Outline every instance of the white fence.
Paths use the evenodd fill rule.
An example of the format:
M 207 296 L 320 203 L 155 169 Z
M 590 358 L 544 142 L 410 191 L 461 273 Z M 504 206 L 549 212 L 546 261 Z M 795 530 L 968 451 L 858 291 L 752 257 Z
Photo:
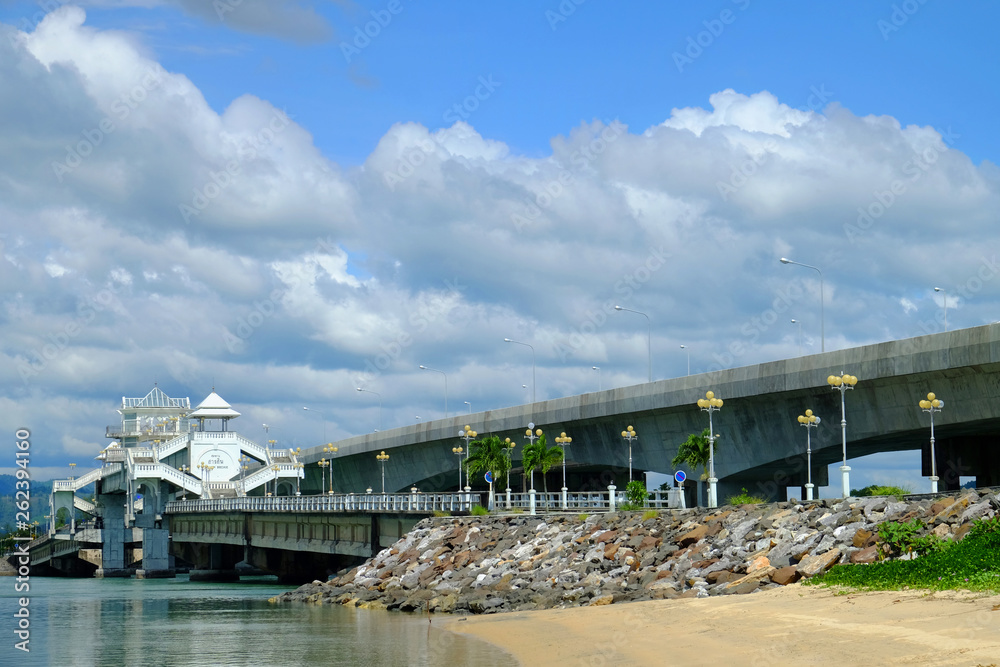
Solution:
M 180 500 L 169 502 L 166 507 L 166 513 L 249 512 L 410 512 L 429 513 L 435 511 L 468 511 L 481 502 L 481 493 L 422 493 L 394 494 L 361 494 L 342 494 L 307 496 L 279 496 L 275 497 L 253 496 L 233 498 Z

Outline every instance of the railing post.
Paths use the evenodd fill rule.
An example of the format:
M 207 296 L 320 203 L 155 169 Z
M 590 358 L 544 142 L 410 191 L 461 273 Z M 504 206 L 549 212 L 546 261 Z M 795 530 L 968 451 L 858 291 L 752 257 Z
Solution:
M 616 485 L 612 484 L 608 486 L 609 498 L 609 512 L 615 512 L 616 508 Z
M 536 515 L 536 492 L 534 489 L 530 489 L 528 493 L 529 493 L 529 515 Z

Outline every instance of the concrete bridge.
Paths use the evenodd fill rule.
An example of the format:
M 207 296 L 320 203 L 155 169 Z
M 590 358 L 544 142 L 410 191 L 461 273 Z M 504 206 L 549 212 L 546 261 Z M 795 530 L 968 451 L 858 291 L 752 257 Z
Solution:
M 629 448 L 619 434 L 630 424 L 640 435 L 631 448 L 636 478 L 646 470 L 669 474 L 681 441 L 707 427 L 707 416 L 694 405 L 710 389 L 726 403 L 714 417 L 716 433 L 721 434 L 715 461 L 721 499 L 744 488 L 771 498 L 784 499 L 785 487 L 806 484 L 806 434 L 795 418 L 810 407 L 824 422 L 812 434 L 814 484 L 827 485 L 827 465 L 841 461 L 841 394 L 827 386 L 827 376 L 848 373 L 860 378 L 855 388 L 845 393 L 848 459 L 882 451 L 923 450 L 923 475 L 930 476 L 929 418 L 917 404 L 931 390 L 946 401 L 946 409 L 935 416 L 937 469 L 943 491 L 959 487 L 959 476 L 976 476 L 979 486 L 1000 484 L 1000 373 L 1000 327 L 989 325 L 631 386 L 427 422 L 335 442 L 334 490 L 358 491 L 381 484 L 375 455 L 383 450 L 391 456 L 385 466 L 386 490 L 403 491 L 414 485 L 427 492 L 457 487 L 457 462 L 451 448 L 462 443 L 457 434 L 467 423 L 481 435 L 494 434 L 517 441 L 513 465 L 518 466 L 526 425 L 531 421 L 552 437 L 564 431 L 574 439 L 568 450 L 571 490 L 601 490 L 614 481 L 621 489 L 627 481 Z M 307 464 L 303 488 L 322 489 L 316 461 L 330 455 L 317 446 L 303 451 L 299 459 Z M 473 487 L 480 491 L 486 484 L 474 479 Z M 561 485 L 559 471 L 549 475 Z

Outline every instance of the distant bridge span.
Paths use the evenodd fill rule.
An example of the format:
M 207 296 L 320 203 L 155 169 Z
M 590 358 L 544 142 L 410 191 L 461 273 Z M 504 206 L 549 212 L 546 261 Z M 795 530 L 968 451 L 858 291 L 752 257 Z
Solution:
M 416 424 L 338 441 L 333 483 L 336 491 L 362 491 L 368 486 L 379 488 L 381 474 L 374 454 L 384 450 L 391 455 L 385 469 L 387 492 L 405 491 L 414 484 L 423 491 L 450 490 L 457 486 L 457 462 L 451 448 L 462 443 L 456 434 L 467 423 L 480 434 L 493 433 L 517 441 L 513 465 L 518 466 L 527 423 L 534 423 L 552 437 L 564 431 L 574 439 L 567 453 L 573 470 L 569 490 L 597 490 L 614 480 L 620 485 L 627 481 L 628 449 L 619 434 L 629 424 L 640 434 L 632 453 L 637 478 L 642 471 L 672 472 L 671 460 L 686 437 L 707 427 L 707 417 L 694 403 L 711 389 L 726 402 L 713 421 L 721 436 L 716 461 L 721 499 L 743 487 L 773 497 L 784 495 L 784 487 L 806 483 L 805 434 L 795 418 L 810 407 L 824 422 L 813 434 L 813 483 L 825 485 L 828 464 L 841 461 L 840 393 L 827 386 L 826 377 L 847 372 L 860 378 L 856 387 L 846 393 L 848 459 L 879 452 L 924 449 L 923 475 L 930 476 L 929 418 L 916 404 L 931 390 L 946 401 L 946 409 L 935 416 L 938 468 L 942 491 L 958 487 L 958 476 L 977 476 L 979 486 L 1000 484 L 1000 451 L 995 447 L 1000 431 L 1000 329 L 989 325 L 642 384 Z M 319 446 L 304 451 L 300 459 L 310 465 L 328 455 Z M 318 466 L 307 465 L 306 486 L 320 488 Z M 485 487 L 481 480 L 472 480 L 476 490 Z

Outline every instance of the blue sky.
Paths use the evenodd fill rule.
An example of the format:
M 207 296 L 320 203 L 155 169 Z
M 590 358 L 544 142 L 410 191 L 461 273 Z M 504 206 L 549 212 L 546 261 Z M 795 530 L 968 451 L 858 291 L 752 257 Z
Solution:
M 298 412 L 304 402 L 329 406 L 329 430 L 339 438 L 368 430 L 374 415 L 353 390 L 359 383 L 383 394 L 387 427 L 436 414 L 428 395 L 437 379 L 415 370 L 418 364 L 449 370 L 454 402 L 489 408 L 521 403 L 530 367 L 498 339 L 534 340 L 539 353 L 539 399 L 593 390 L 592 364 L 601 366 L 605 388 L 645 379 L 645 337 L 621 317 L 579 336 L 636 261 L 662 248 L 667 267 L 629 296 L 629 307 L 654 312 L 654 377 L 683 375 L 689 346 L 693 372 L 792 356 L 798 352 L 796 327 L 776 325 L 748 337 L 747 327 L 783 289 L 802 289 L 792 315 L 802 322 L 805 353 L 819 351 L 814 280 L 776 262 L 784 254 L 826 269 L 828 350 L 920 334 L 945 306 L 932 285 L 962 285 L 993 248 L 1000 191 L 994 66 L 1000 56 L 992 31 L 1000 10 L 988 2 L 765 3 L 752 0 L 693 4 L 621 2 L 473 3 L 223 0 L 214 5 L 194 0 L 91 0 L 73 4 L 0 1 L 0 120 L 0 241 L 4 247 L 4 422 L 42 421 L 42 404 L 60 405 L 60 417 L 39 428 L 52 444 L 42 468 L 97 452 L 119 395 L 143 395 L 157 379 L 168 394 L 201 398 L 213 384 L 252 422 L 283 423 L 287 439 L 303 447 L 315 437 Z M 80 306 L 104 295 L 110 302 L 58 355 L 25 377 L 24 366 L 52 335 L 78 320 Z M 989 323 L 997 310 L 996 284 L 966 297 L 948 297 L 951 328 Z M 847 228 L 897 179 L 906 190 L 858 236 Z M 913 455 L 902 468 L 883 456 L 870 466 L 871 475 L 920 485 Z M 70 152 L 104 119 L 115 125 L 76 167 Z M 403 337 L 410 342 L 374 377 L 364 369 Z M 565 175 L 571 184 L 522 225 L 546 189 Z M 603 133 L 612 138 L 604 154 L 581 160 L 579 152 Z M 269 313 L 243 337 L 239 325 L 262 308 Z M 139 93 L 123 118 L 113 104 Z M 741 167 L 753 177 L 726 191 Z M 725 351 L 739 341 L 747 350 L 730 361 Z

